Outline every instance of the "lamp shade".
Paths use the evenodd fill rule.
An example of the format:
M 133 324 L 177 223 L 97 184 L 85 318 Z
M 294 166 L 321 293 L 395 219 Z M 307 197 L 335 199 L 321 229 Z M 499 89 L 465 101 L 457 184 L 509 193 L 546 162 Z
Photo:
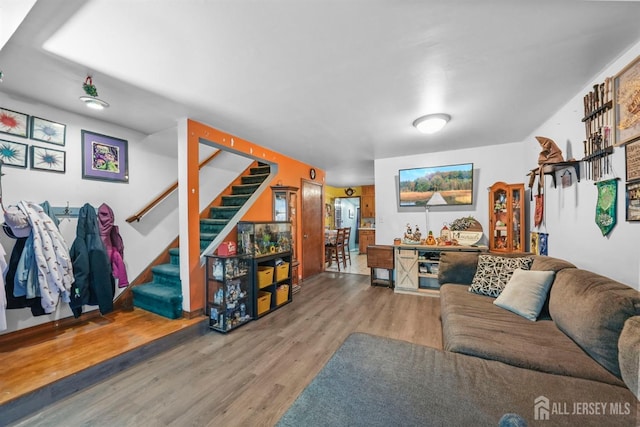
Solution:
M 417 128 L 421 132 L 427 134 L 431 134 L 440 131 L 448 122 L 452 118 L 446 114 L 431 114 L 429 115 L 423 116 L 417 119 L 413 122 L 413 126 Z

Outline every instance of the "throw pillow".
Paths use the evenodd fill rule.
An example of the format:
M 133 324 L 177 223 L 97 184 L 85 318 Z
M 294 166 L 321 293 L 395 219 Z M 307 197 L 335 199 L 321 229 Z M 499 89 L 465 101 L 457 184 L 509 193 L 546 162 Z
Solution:
M 529 271 L 520 269 L 516 269 L 513 273 L 509 281 L 503 290 L 493 303 L 498 306 L 521 316 L 532 321 L 536 321 L 547 297 L 550 288 L 555 276 L 555 272 L 551 271 Z
M 496 297 L 500 294 L 510 279 L 512 274 L 515 269 L 529 270 L 533 260 L 533 257 L 506 257 L 491 255 L 480 255 L 478 258 L 478 266 L 469 290 L 471 292 L 489 296 Z

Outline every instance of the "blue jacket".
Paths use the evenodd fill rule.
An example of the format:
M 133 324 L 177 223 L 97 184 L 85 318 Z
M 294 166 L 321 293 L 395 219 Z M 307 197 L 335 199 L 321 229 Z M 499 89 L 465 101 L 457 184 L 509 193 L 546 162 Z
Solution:
M 113 301 L 115 290 L 115 286 L 108 257 L 99 233 L 96 211 L 88 202 L 80 209 L 78 219 L 76 237 L 70 251 L 72 261 L 75 280 L 71 290 L 71 300 L 70 305 L 75 317 L 77 318 L 82 314 L 82 305 L 98 305 L 101 315 L 113 311 Z

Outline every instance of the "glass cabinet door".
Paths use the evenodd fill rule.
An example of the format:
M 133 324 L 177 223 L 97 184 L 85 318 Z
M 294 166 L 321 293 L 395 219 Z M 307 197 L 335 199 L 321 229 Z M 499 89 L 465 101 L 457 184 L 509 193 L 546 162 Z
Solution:
M 521 222 L 521 208 L 522 192 L 520 188 L 512 188 L 511 191 L 512 215 L 512 228 L 511 232 L 512 238 L 512 250 L 517 251 L 522 251 L 521 230 L 522 225 Z
M 287 191 L 273 191 L 273 221 L 288 221 L 288 208 Z
M 509 235 L 507 224 L 508 220 L 507 203 L 507 191 L 503 188 L 498 188 L 493 193 L 493 222 L 492 235 L 493 248 L 499 250 L 505 250 L 507 247 L 507 243 L 509 238 L 508 233 Z

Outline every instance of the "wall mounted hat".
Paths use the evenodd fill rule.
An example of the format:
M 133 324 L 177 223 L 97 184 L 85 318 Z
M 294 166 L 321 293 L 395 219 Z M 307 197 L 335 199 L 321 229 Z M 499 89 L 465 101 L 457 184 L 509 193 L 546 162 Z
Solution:
M 5 233 L 11 237 L 18 238 L 28 237 L 31 232 L 31 226 L 25 213 L 16 206 L 8 206 L 4 212 L 5 223 L 3 227 L 5 229 Z

